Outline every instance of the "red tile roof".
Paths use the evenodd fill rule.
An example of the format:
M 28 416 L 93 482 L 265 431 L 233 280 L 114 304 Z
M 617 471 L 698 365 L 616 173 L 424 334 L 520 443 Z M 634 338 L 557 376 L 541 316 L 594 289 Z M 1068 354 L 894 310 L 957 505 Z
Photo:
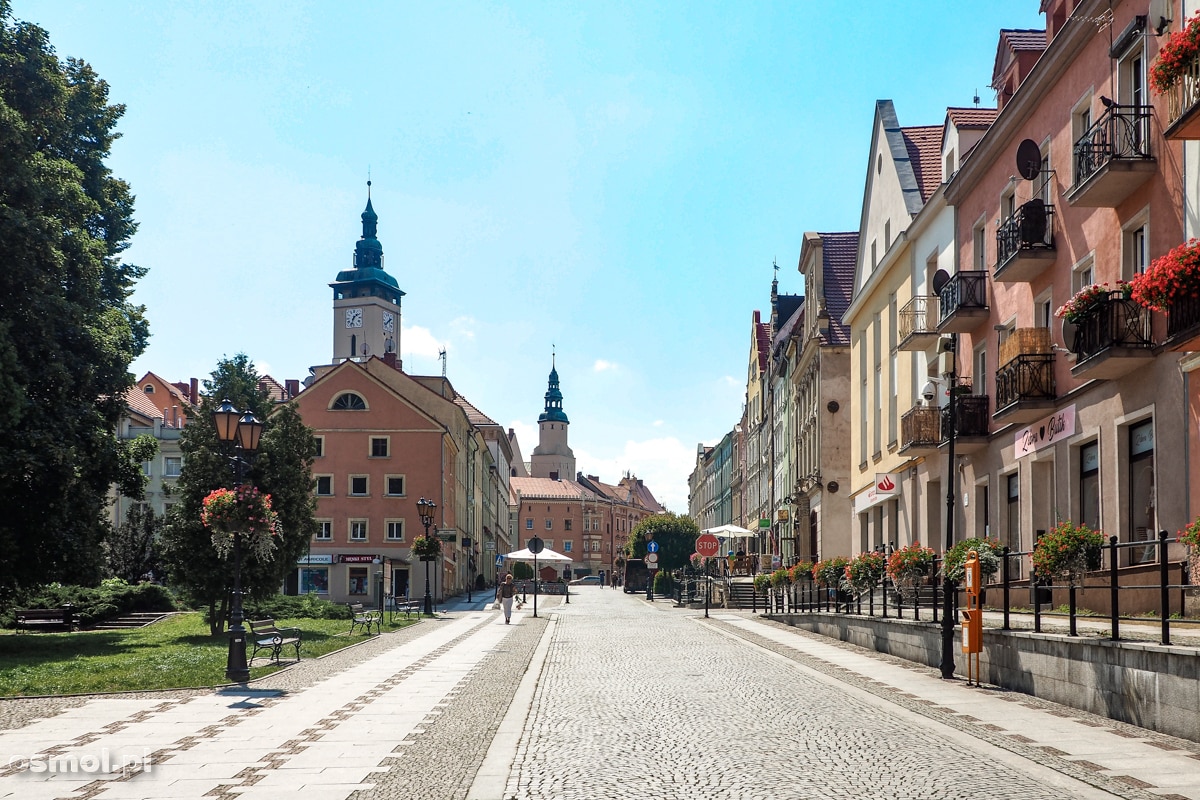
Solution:
M 900 128 L 904 139 L 911 165 L 921 193 L 922 202 L 927 202 L 941 182 L 941 156 L 943 125 Z
M 819 233 L 823 243 L 823 283 L 826 308 L 830 322 L 827 344 L 845 346 L 850 344 L 849 328 L 842 319 L 850 304 L 853 290 L 858 252 L 859 232 Z
M 266 391 L 271 401 L 277 403 L 287 400 L 287 393 L 284 385 L 269 375 L 264 375 L 259 378 L 258 385 L 259 389 Z
M 548 478 L 536 478 L 510 477 L 510 487 L 524 498 L 580 499 L 582 495 L 582 487 L 576 482 L 569 480 L 555 480 Z
M 456 392 L 454 401 L 465 413 L 470 423 L 475 426 L 488 425 L 494 426 L 498 424 L 470 403 L 465 397 Z
M 152 421 L 156 419 L 163 419 L 163 413 L 146 394 L 140 386 L 133 386 L 125 392 L 125 402 L 130 411 L 146 417 Z
M 947 114 L 954 126 L 960 129 L 987 129 L 994 121 L 998 113 L 996 108 L 956 108 L 952 107 L 947 109 Z
M 1047 46 L 1045 29 L 1002 29 L 1000 33 L 1002 39 L 1007 40 L 1011 48 L 1015 51 L 1043 51 Z

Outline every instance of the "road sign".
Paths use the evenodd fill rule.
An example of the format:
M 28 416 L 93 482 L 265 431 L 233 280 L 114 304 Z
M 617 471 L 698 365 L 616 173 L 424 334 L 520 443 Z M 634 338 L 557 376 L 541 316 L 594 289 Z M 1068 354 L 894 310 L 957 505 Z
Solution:
M 499 567 L 503 566 L 504 558 L 502 555 L 496 555 L 495 566 Z
M 658 555 L 653 552 L 649 552 L 645 557 L 644 561 L 648 569 L 656 569 L 658 562 Z
M 715 556 L 718 554 L 720 547 L 719 539 L 713 534 L 703 534 L 697 538 L 695 547 L 696 553 L 703 557 L 707 558 Z
M 659 550 L 659 543 L 652 540 L 647 542 L 647 551 L 650 553 L 657 553 Z
M 544 550 L 544 541 L 540 538 L 535 536 L 527 541 L 527 548 L 532 554 L 536 555 Z

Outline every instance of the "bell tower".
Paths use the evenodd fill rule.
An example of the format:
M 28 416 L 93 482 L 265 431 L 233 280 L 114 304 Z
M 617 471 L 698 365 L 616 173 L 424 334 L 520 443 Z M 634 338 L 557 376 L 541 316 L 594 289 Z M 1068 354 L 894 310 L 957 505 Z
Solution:
M 335 281 L 329 285 L 333 290 L 333 364 L 352 358 L 358 360 L 400 351 L 401 319 L 401 299 L 405 293 L 399 289 L 397 281 L 383 269 L 383 247 L 376 237 L 378 217 L 373 208 L 370 195 L 371 181 L 367 181 L 369 199 L 362 215 L 362 237 L 356 242 L 352 268 L 339 272 Z
M 539 443 L 531 454 L 531 477 L 573 480 L 576 474 L 576 464 L 574 455 L 568 444 L 569 419 L 562 409 L 562 394 L 559 387 L 559 378 L 552 355 L 552 367 L 545 396 L 545 410 L 539 417 Z

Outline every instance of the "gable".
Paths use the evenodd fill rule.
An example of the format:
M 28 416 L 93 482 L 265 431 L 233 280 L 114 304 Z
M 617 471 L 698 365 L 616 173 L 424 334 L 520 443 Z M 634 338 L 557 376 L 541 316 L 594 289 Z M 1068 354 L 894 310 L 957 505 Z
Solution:
M 377 379 L 355 362 L 346 361 L 313 382 L 295 401 L 304 423 L 317 430 L 346 430 L 364 428 L 379 430 L 443 432 L 445 428 L 420 408 L 401 392 Z M 366 410 L 330 410 L 337 397 L 348 392 L 358 395 L 365 402 Z

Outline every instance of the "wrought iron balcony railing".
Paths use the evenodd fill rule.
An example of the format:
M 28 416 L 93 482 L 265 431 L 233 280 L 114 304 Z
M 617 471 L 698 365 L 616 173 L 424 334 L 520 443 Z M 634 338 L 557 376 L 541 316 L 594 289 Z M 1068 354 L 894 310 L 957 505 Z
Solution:
M 962 309 L 987 309 L 987 271 L 977 270 L 973 271 L 961 271 L 951 276 L 939 293 L 938 300 L 939 312 L 939 324 Z
M 1112 292 L 1101 299 L 1086 318 L 1077 322 L 1071 349 L 1082 362 L 1110 348 L 1118 347 L 1125 348 L 1151 349 L 1156 345 L 1151 336 L 1151 315 L 1149 310 L 1127 297 L 1121 292 Z
M 1003 221 L 997 231 L 998 256 L 996 271 L 1001 271 L 1006 263 L 1023 251 L 1037 250 L 1042 251 L 1051 251 L 1055 250 L 1054 229 L 1055 207 L 1036 198 L 1025 203 L 1017 209 L 1011 217 Z
M 1179 344 L 1188 340 L 1193 340 L 1200 335 L 1200 298 L 1187 296 L 1179 298 L 1170 303 L 1167 319 L 1167 342 L 1177 349 L 1195 349 L 1194 347 L 1178 348 Z
M 936 322 L 938 315 L 938 296 L 918 296 L 913 298 L 899 310 L 899 339 L 903 340 L 917 334 L 928 333 L 936 333 Z
M 1000 368 L 996 374 L 996 405 L 998 413 L 1010 406 L 1025 400 L 1053 400 L 1056 396 L 1056 387 L 1054 373 L 1054 353 L 1019 355 Z
M 947 442 L 952 429 L 957 437 L 985 437 L 989 435 L 989 398 L 985 395 L 962 394 L 955 398 L 955 417 L 957 417 L 957 425 L 953 425 L 949 405 L 941 409 L 942 417 L 941 428 L 943 442 Z
M 1153 160 L 1150 148 L 1150 121 L 1153 108 L 1149 106 L 1124 106 L 1113 103 L 1105 112 L 1080 138 L 1074 145 L 1075 169 L 1075 185 L 1083 184 L 1104 166 L 1115 160 Z
M 915 406 L 903 415 L 901 419 L 901 449 L 922 448 L 935 449 L 942 440 L 941 431 L 941 415 L 937 406 Z
M 1196 54 L 1185 64 L 1173 85 L 1166 91 L 1167 103 L 1167 127 L 1166 134 L 1169 138 L 1196 139 L 1200 132 L 1197 128 L 1195 111 L 1200 101 L 1200 54 Z

